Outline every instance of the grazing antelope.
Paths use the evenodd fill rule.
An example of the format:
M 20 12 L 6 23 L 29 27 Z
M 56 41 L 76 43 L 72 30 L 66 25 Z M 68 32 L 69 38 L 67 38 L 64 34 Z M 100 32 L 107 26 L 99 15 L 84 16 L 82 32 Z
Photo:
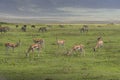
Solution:
M 6 26 L 7 27 L 0 27 L 0 31 L 1 33 L 4 32 L 4 33 L 8 31 L 9 31 L 10 28 Z
M 33 41 L 34 43 L 38 43 L 43 47 L 45 47 L 44 43 L 46 42 L 42 39 L 40 38 L 34 38 Z
M 31 28 L 35 28 L 36 26 L 35 25 L 31 25 Z
M 40 53 L 40 49 L 43 47 L 38 43 L 36 43 L 31 45 L 30 45 L 27 51 L 26 56 L 29 56 L 30 51 L 34 52 L 34 49 L 37 49 L 38 51 L 38 57 Z
M 46 32 L 47 30 L 47 28 L 45 27 L 40 27 L 38 31 L 41 32 Z
M 85 57 L 84 45 L 80 44 L 81 45 L 74 45 L 71 50 L 67 52 L 67 55 L 69 55 L 73 53 L 74 52 L 79 51 L 81 55 L 82 53 Z
M 8 53 L 8 49 L 11 48 L 12 48 L 12 49 L 14 53 L 14 48 L 18 47 L 19 45 L 20 47 L 20 39 L 18 43 L 17 41 L 16 45 L 15 43 L 11 43 L 9 42 L 5 43 L 6 50 Z
M 16 25 L 16 28 L 20 27 L 18 26 L 20 25 Z
M 101 37 L 99 37 L 98 39 L 97 37 L 97 42 L 95 48 L 94 46 L 94 51 L 96 51 L 96 49 L 102 47 L 103 45 L 103 41 Z
M 60 28 L 64 28 L 64 25 L 59 25 Z

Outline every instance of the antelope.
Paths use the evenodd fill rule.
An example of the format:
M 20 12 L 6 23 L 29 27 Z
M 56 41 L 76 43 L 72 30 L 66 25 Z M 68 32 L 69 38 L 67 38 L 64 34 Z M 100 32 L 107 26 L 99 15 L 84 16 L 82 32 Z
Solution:
M 74 45 L 71 50 L 67 52 L 67 55 L 69 55 L 73 53 L 74 52 L 79 51 L 81 55 L 82 53 L 85 57 L 84 45 L 80 44 L 81 45 Z
M 59 49 L 60 46 L 64 46 L 65 42 L 65 40 L 59 40 L 56 35 L 56 45 L 57 43 Z
M 44 45 L 45 41 L 43 39 L 39 38 L 34 38 L 33 41 L 35 43 L 39 43 L 42 47 L 46 47 Z
M 25 25 L 21 27 L 21 30 L 24 32 L 26 32 L 27 26 L 28 25 Z
M 9 31 L 10 28 L 6 26 L 7 27 L 0 27 L 0 31 L 1 33 L 4 32 L 4 33 L 8 31 Z
M 8 49 L 11 48 L 12 48 L 12 49 L 14 53 L 14 49 L 19 46 L 20 46 L 20 39 L 19 42 L 15 43 L 11 43 L 9 42 L 5 43 L 6 50 L 8 53 Z
M 64 40 L 57 40 L 58 49 L 60 46 L 64 46 L 65 42 Z
M 40 27 L 38 31 L 41 32 L 46 32 L 47 30 L 47 28 L 45 27 Z
M 31 25 L 31 28 L 35 28 L 36 26 L 35 25 Z
M 88 26 L 87 25 L 83 25 L 83 27 L 79 30 L 82 32 L 86 32 L 84 31 L 88 32 Z
M 96 49 L 102 47 L 103 45 L 103 41 L 101 37 L 99 37 L 98 39 L 97 37 L 97 42 L 95 48 L 94 46 L 94 51 L 96 51 Z
M 27 51 L 26 56 L 29 56 L 30 51 L 34 52 L 35 49 L 39 50 L 38 51 L 38 57 L 40 53 L 40 49 L 42 48 L 41 44 L 37 43 L 34 44 L 30 45 Z
M 20 27 L 18 26 L 20 25 L 16 25 L 16 28 Z

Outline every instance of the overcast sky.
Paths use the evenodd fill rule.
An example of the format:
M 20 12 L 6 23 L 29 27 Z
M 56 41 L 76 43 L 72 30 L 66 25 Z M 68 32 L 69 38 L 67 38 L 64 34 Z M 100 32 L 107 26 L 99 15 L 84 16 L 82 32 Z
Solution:
M 94 20 L 98 21 L 105 20 L 120 20 L 120 0 L 0 0 L 0 18 L 13 18 L 18 19 L 16 18 L 23 19 L 34 19 L 55 20 L 71 21 L 78 20 L 90 20 L 94 21 Z

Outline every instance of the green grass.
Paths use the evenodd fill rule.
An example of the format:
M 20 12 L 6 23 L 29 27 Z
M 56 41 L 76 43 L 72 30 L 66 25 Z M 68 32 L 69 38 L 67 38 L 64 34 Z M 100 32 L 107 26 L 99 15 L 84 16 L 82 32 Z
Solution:
M 40 26 L 47 26 L 43 24 L 41 25 L 37 25 L 37 29 L 32 29 L 29 24 L 27 31 L 28 32 L 23 32 L 19 29 L 21 28 L 16 28 L 14 24 L 4 24 L 11 27 L 10 31 L 6 33 L 0 34 L 1 39 L 0 40 L 0 80 L 51 80 L 120 80 L 120 36 L 119 38 L 120 30 L 120 25 L 118 24 L 113 25 L 99 24 L 89 24 L 89 32 L 87 33 L 80 33 L 79 28 L 81 28 L 83 24 L 73 25 L 63 25 L 66 27 L 61 28 L 57 25 L 52 25 L 47 32 L 43 33 L 37 31 Z M 34 58 L 32 53 L 31 55 L 30 53 L 30 57 L 26 58 L 25 53 L 29 45 L 33 44 L 32 38 L 41 38 L 45 39 L 45 49 L 41 50 L 41 54 L 38 58 L 37 53 L 37 51 L 34 52 Z M 84 56 L 76 54 L 69 56 L 64 55 L 65 52 L 66 54 L 67 49 L 69 49 L 75 44 L 79 44 L 81 43 L 85 45 L 85 51 L 86 55 Z M 5 42 L 10 42 L 17 43 L 20 38 L 21 42 L 21 46 L 20 46 L 16 48 L 14 54 L 10 48 L 9 53 L 10 54 L 6 54 L 5 48 L 4 45 Z M 93 48 L 96 43 L 96 39 L 100 36 L 102 36 L 104 41 L 104 47 L 100 49 L 95 52 L 93 52 Z M 65 48 L 61 47 L 58 49 L 56 44 L 55 46 L 56 36 L 60 39 L 64 39 L 65 41 Z M 102 27 L 97 27 L 97 25 L 102 25 Z

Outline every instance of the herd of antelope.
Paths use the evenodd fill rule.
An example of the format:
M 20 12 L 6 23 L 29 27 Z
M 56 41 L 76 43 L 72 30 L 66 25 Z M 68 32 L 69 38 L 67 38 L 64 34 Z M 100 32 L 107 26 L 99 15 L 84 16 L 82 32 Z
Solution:
M 33 39 L 33 41 L 34 43 L 28 46 L 28 48 L 26 52 L 26 55 L 28 58 L 31 51 L 33 54 L 34 50 L 37 50 L 38 51 L 38 55 L 39 57 L 42 48 L 45 48 L 45 43 L 44 39 L 38 38 L 37 38 Z M 78 45 L 73 45 L 73 47 L 67 51 L 66 55 L 70 55 L 74 53 L 74 52 L 78 52 L 84 56 L 85 56 L 85 52 L 84 45 L 82 44 L 76 44 Z M 6 51 L 8 53 L 9 48 L 13 48 L 12 49 L 14 53 L 14 49 L 19 46 L 20 46 L 21 42 L 21 40 L 18 41 L 20 42 L 15 43 L 11 43 L 9 42 L 5 43 Z M 103 46 L 103 42 L 102 37 L 98 37 L 97 40 L 95 47 L 94 46 L 93 51 L 97 51 L 95 50 L 98 49 Z M 61 46 L 63 46 L 64 48 L 65 40 L 60 40 L 56 38 L 56 44 L 58 47 L 59 48 Z
M 34 49 L 37 49 L 38 51 L 38 57 L 40 53 L 41 48 L 42 49 L 44 45 L 44 40 L 42 39 L 33 39 L 34 44 L 31 44 L 28 49 L 26 53 L 26 56 L 29 56 L 30 51 L 34 52 Z
M 42 48 L 45 48 L 45 43 L 44 39 L 39 38 L 35 38 L 34 40 L 33 38 L 33 44 L 29 45 L 27 51 L 26 52 L 26 56 L 30 56 L 29 55 L 31 51 L 33 53 L 35 49 L 38 51 L 38 55 L 39 57 Z M 66 55 L 70 55 L 74 53 L 75 52 L 79 52 L 79 53 L 84 55 L 85 57 L 85 52 L 84 45 L 82 44 L 76 44 L 78 45 L 73 45 L 73 47 L 67 51 Z M 12 48 L 13 53 L 14 51 L 14 49 L 19 46 L 20 46 L 21 42 L 21 40 L 20 40 L 16 43 L 11 43 L 9 42 L 5 43 L 6 51 L 7 54 L 9 50 L 9 48 Z M 102 37 L 98 37 L 97 40 L 95 47 L 94 46 L 93 51 L 97 51 L 95 50 L 98 49 L 103 46 L 103 42 Z M 56 42 L 55 42 L 59 49 L 62 45 L 64 48 L 65 44 L 65 40 L 58 39 L 56 36 Z M 88 32 L 88 26 L 87 25 L 83 25 L 83 27 L 79 30 L 82 32 Z M 8 30 L 10 28 L 6 27 L 0 27 L 0 31 L 3 32 Z M 42 32 L 47 31 L 46 29 L 46 27 L 42 27 L 38 30 L 40 31 L 44 31 Z M 24 25 L 21 29 L 26 32 L 26 29 L 27 25 Z M 31 28 L 35 28 L 35 25 L 32 25 Z M 20 26 L 16 25 L 16 28 Z

